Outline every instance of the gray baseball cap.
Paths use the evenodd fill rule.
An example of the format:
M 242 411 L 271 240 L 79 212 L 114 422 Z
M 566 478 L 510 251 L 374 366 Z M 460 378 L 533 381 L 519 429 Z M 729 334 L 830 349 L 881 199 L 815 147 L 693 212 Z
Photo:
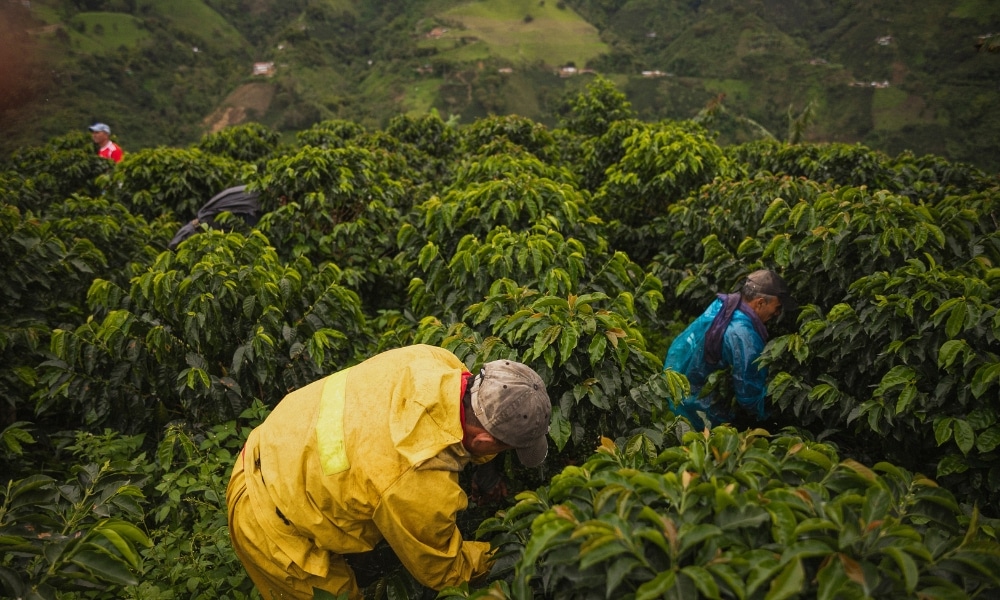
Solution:
M 110 128 L 107 124 L 103 123 L 95 123 L 88 128 L 92 132 L 98 132 L 98 131 L 110 134 L 111 132 Z
M 758 293 L 777 297 L 781 301 L 783 311 L 790 313 L 796 312 L 798 305 L 797 301 L 792 297 L 789 289 L 782 277 L 772 270 L 763 269 L 754 272 L 748 275 L 743 285 L 751 287 Z
M 528 467 L 534 467 L 542 463 L 547 455 L 551 405 L 544 383 L 538 374 L 525 364 L 509 360 L 495 360 L 484 365 L 471 390 L 471 405 L 476 416 L 488 432 L 500 441 L 515 448 L 522 464 Z

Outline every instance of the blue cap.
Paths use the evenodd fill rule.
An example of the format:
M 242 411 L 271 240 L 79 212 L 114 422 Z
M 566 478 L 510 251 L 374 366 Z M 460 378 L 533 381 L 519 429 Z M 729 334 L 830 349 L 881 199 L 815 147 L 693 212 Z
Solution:
M 111 133 L 110 127 L 106 124 L 102 123 L 95 123 L 88 128 L 92 132 L 99 132 L 97 131 L 103 132 L 109 134 Z

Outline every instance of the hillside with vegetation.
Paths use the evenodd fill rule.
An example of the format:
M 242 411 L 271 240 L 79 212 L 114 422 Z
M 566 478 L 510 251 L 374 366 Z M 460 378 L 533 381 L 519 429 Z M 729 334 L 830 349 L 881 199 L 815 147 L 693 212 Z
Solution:
M 381 128 L 396 114 L 423 115 L 432 110 L 465 124 L 489 115 L 521 115 L 552 127 L 567 109 L 566 100 L 599 75 L 617 84 L 643 121 L 696 118 L 717 132 L 723 145 L 767 138 L 863 144 L 893 155 L 906 150 L 970 163 L 993 172 L 1000 170 L 1000 115 L 995 109 L 1000 73 L 1000 4 L 987 0 L 927 0 L 916 6 L 897 0 L 754 0 L 507 0 L 503 1 L 241 0 L 37 0 L 4 3 L 5 58 L 0 91 L 0 117 L 6 135 L 0 144 L 3 155 L 98 121 L 110 122 L 125 149 L 193 143 L 203 134 L 243 122 L 258 121 L 292 139 L 295 132 L 327 119 L 343 119 Z
M 227 127 L 189 144 L 136 149 L 118 164 L 96 157 L 80 130 L 20 149 L 0 177 L 0 460 L 0 596 L 51 600 L 259 598 L 230 546 L 224 493 L 247 433 L 289 392 L 387 349 L 420 343 L 447 348 L 474 373 L 487 361 L 504 358 L 526 362 L 540 374 L 553 401 L 547 460 L 526 470 L 506 453 L 494 461 L 510 492 L 488 500 L 476 495 L 458 521 L 464 537 L 490 541 L 500 560 L 488 579 L 437 592 L 420 587 L 385 544 L 350 558 L 368 599 L 534 598 L 993 598 L 1000 586 L 1000 178 L 972 166 L 931 155 L 888 155 L 862 145 L 757 140 L 725 146 L 695 120 L 644 122 L 614 83 L 599 77 L 574 96 L 554 127 L 522 116 L 492 116 L 464 124 L 432 114 L 393 117 L 383 128 L 347 120 L 321 120 L 290 137 L 256 122 Z M 709 428 L 672 414 L 690 382 L 662 364 L 670 341 L 716 297 L 759 267 L 780 271 L 801 307 L 770 323 L 761 362 L 768 370 L 768 417 Z M 259 193 L 260 219 L 253 225 L 228 212 L 210 216 L 172 250 L 169 242 L 213 194 L 237 183 Z M 722 372 L 710 384 L 718 398 L 734 398 L 729 379 Z M 459 482 L 471 491 L 469 469 Z

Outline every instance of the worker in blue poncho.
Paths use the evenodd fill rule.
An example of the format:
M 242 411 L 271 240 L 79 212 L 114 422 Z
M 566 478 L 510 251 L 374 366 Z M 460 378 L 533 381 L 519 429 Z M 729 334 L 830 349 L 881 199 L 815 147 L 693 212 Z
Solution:
M 733 388 L 739 407 L 758 421 L 765 420 L 769 414 L 765 404 L 767 370 L 756 363 L 768 338 L 765 324 L 785 311 L 790 313 L 796 311 L 797 305 L 783 279 L 772 270 L 758 270 L 748 276 L 737 291 L 729 294 L 719 294 L 716 300 L 672 342 L 663 366 L 685 375 L 691 384 L 691 393 L 672 409 L 675 414 L 686 418 L 697 428 L 731 422 L 737 414 L 728 399 L 716 398 L 712 393 L 702 394 L 702 389 L 712 373 L 730 368 Z

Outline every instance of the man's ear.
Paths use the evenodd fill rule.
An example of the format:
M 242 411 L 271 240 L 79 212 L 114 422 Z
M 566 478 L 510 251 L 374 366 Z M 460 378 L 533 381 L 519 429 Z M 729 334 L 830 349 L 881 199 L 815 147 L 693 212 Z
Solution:
M 485 448 L 492 447 L 492 445 L 497 443 L 497 441 L 491 434 L 484 430 L 480 430 L 470 438 L 469 443 L 472 451 L 483 452 Z

